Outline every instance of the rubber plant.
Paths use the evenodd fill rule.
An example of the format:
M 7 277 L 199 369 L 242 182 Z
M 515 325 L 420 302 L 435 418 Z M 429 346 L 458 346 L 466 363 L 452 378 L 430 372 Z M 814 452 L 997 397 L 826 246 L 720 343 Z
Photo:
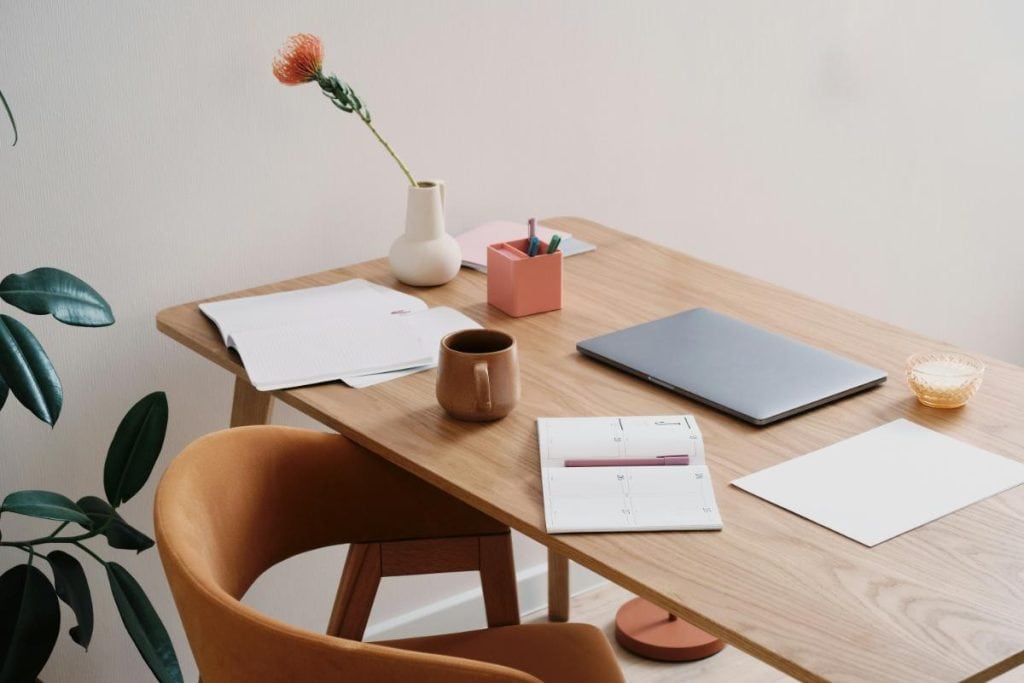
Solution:
M 59 600 L 67 604 L 77 623 L 67 632 L 73 641 L 87 650 L 93 633 L 94 619 L 91 593 L 84 569 L 71 550 L 102 564 L 119 616 L 142 657 L 158 681 L 180 683 L 183 678 L 168 633 L 141 586 L 121 564 L 106 560 L 84 542 L 102 536 L 110 548 L 141 552 L 155 545 L 153 540 L 127 523 L 116 510 L 144 487 L 162 448 L 168 419 L 168 404 L 164 392 L 154 392 L 138 401 L 121 420 L 108 449 L 103 470 L 104 497 L 86 496 L 74 500 L 57 492 L 27 489 L 7 494 L 0 505 L 0 551 L 25 556 L 25 561 L 0 575 L 0 683 L 34 682 L 52 653 L 60 630 L 61 612 Z M 11 395 L 38 418 L 52 427 L 56 424 L 64 403 L 60 379 L 43 347 L 25 324 L 4 313 L 0 313 L 0 411 Z M 69 326 L 100 327 L 115 323 L 109 304 L 88 284 L 70 273 L 54 268 L 39 268 L 22 274 L 9 274 L 0 281 L 0 300 L 29 314 L 48 315 Z M 1 534 L 4 516 L 14 514 L 55 522 L 57 526 L 44 535 L 14 541 Z M 9 108 L 0 93 L 0 100 L 10 116 Z

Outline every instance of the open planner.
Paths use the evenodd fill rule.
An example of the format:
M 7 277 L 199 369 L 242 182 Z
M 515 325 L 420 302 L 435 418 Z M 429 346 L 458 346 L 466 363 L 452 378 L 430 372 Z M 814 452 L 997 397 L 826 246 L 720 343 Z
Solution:
M 450 332 L 481 326 L 461 313 L 448 307 L 429 308 L 421 299 L 360 279 L 353 279 L 333 285 L 200 304 L 199 309 L 216 324 L 226 345 L 238 351 L 253 386 L 259 390 L 273 390 L 338 380 L 355 387 L 365 387 L 436 366 L 440 339 Z
M 537 419 L 546 525 L 549 533 L 622 531 L 715 530 L 723 527 L 705 458 L 702 436 L 693 415 L 674 416 L 543 418 Z

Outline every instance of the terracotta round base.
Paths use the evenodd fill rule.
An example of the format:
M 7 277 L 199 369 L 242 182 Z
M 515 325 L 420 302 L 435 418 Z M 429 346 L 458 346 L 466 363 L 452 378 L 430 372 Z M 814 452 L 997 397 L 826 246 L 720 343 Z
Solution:
M 639 656 L 654 660 L 679 662 L 696 660 L 708 657 L 721 651 L 726 645 L 723 641 L 670 614 L 665 610 L 641 598 L 636 598 L 624 604 L 617 612 L 615 634 L 617 642 L 625 649 Z

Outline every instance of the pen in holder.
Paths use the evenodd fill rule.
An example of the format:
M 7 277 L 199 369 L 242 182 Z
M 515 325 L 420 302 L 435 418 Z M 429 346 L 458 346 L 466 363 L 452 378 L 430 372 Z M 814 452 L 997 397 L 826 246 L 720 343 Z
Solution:
M 518 317 L 560 309 L 562 296 L 562 252 L 547 253 L 548 243 L 541 242 L 537 255 L 532 257 L 527 255 L 529 240 L 523 239 L 490 245 L 487 249 L 487 280 L 488 302 L 513 317 Z

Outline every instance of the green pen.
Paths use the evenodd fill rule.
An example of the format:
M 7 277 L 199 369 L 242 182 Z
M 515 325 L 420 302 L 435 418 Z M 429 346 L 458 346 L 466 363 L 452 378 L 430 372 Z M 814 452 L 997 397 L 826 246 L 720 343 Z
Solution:
M 557 250 L 561 240 L 560 235 L 554 234 L 551 239 L 546 253 L 549 254 L 555 253 Z

